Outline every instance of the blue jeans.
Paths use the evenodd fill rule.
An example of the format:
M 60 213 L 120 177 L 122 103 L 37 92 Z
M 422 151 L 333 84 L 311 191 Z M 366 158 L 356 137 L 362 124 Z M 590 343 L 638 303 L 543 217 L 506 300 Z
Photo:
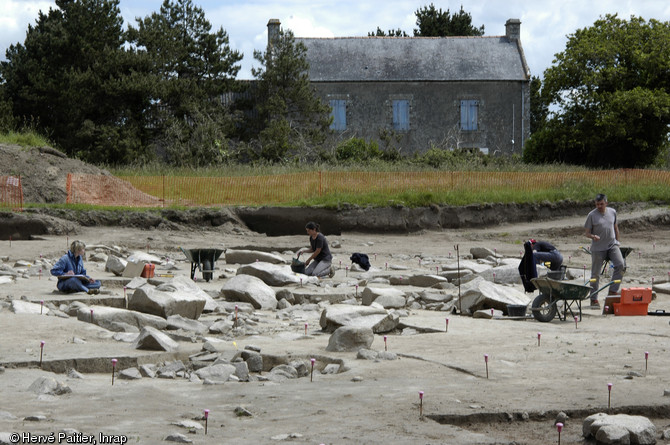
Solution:
M 543 264 L 546 262 L 550 262 L 550 270 L 555 271 L 559 270 L 559 269 L 562 264 L 563 260 L 562 256 L 558 250 L 553 250 L 549 252 L 534 252 L 535 260 L 537 264 Z
M 58 282 L 57 287 L 59 291 L 67 293 L 82 292 L 87 292 L 91 289 L 97 289 L 101 287 L 101 283 L 98 279 L 92 282 L 85 283 L 79 278 L 74 277 L 72 278 L 64 279 L 60 279 Z

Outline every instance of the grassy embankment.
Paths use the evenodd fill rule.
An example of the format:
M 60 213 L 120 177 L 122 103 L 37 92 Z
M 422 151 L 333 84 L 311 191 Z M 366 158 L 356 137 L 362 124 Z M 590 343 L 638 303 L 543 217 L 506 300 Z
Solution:
M 290 198 L 275 202 L 270 201 L 256 204 L 291 206 L 321 206 L 336 208 L 345 205 L 378 206 L 401 205 L 412 207 L 436 204 L 459 205 L 490 203 L 520 203 L 592 200 L 595 193 L 607 193 L 611 202 L 670 201 L 670 184 L 667 178 L 650 170 L 650 176 L 632 180 L 622 171 L 607 174 L 603 171 L 590 172 L 580 167 L 560 165 L 527 165 L 515 158 L 465 155 L 461 157 L 454 155 L 448 164 L 433 168 L 420 158 L 407 159 L 393 163 L 379 161 L 333 165 L 325 164 L 258 165 L 231 165 L 201 169 L 174 168 L 158 163 L 143 166 L 107 167 L 114 175 L 126 177 L 196 177 L 207 178 L 220 177 L 235 178 L 250 177 L 259 179 L 244 183 L 267 188 L 266 177 L 288 175 L 318 176 L 319 172 L 340 173 L 346 183 L 348 177 L 353 178 L 360 172 L 374 173 L 391 172 L 384 180 L 387 184 L 366 184 L 353 191 L 326 191 L 319 194 L 314 189 L 295 192 Z M 426 186 L 425 181 L 420 185 L 406 180 L 393 186 L 393 178 L 405 172 L 424 172 L 427 176 L 437 171 L 458 172 L 461 176 L 460 182 L 454 186 Z M 0 143 L 24 146 L 51 146 L 47 139 L 33 132 L 12 132 L 0 134 Z M 507 173 L 506 178 L 492 183 L 481 177 L 500 175 L 502 171 Z M 77 205 L 67 205 L 71 209 L 107 208 L 102 206 Z M 555 176 L 574 174 L 574 176 L 557 182 Z M 183 190 L 187 196 L 198 196 L 198 191 Z M 468 174 L 478 179 L 470 181 L 462 176 Z M 189 180 L 182 186 L 187 190 Z
M 596 193 L 607 193 L 611 202 L 631 202 L 670 201 L 670 176 L 662 171 L 589 171 L 579 167 L 555 165 L 532 166 L 520 163 L 498 162 L 493 161 L 485 165 L 466 165 L 439 170 L 407 162 L 348 166 L 235 166 L 197 170 L 153 168 L 111 169 L 116 176 L 172 177 L 227 178 L 255 177 L 258 189 L 268 188 L 281 175 L 299 175 L 311 178 L 311 190 L 305 190 L 303 198 L 297 190 L 285 190 L 284 195 L 290 197 L 281 201 L 256 203 L 285 206 L 321 206 L 336 208 L 347 204 L 378 206 L 400 205 L 412 207 L 435 204 L 462 205 L 488 203 L 516 203 L 555 202 L 563 200 L 584 201 L 593 199 Z M 345 189 L 354 182 L 362 183 L 356 190 L 316 193 L 319 171 L 339 178 L 341 188 Z M 436 185 L 425 181 L 440 170 L 444 175 L 458 177 L 451 183 Z M 183 181 L 181 192 L 186 196 L 198 196 L 198 191 L 187 191 L 189 181 Z M 243 190 L 238 193 L 247 193 L 251 190 Z M 296 185 L 284 185 L 287 189 Z

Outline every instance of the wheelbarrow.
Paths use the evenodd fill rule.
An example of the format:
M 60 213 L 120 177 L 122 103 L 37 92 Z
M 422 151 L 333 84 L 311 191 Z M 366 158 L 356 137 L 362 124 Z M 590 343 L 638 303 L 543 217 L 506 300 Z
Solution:
M 186 258 L 190 261 L 191 265 L 190 277 L 193 281 L 195 278 L 195 272 L 197 268 L 202 273 L 204 280 L 208 282 L 213 278 L 214 264 L 225 251 L 224 249 L 215 249 L 211 248 L 201 249 L 185 249 L 180 247 L 181 251 L 185 254 Z
M 569 312 L 573 318 L 575 315 L 571 307 L 575 306 L 578 311 L 580 322 L 582 318 L 582 301 L 599 292 L 605 288 L 616 282 L 620 282 L 620 280 L 612 281 L 606 284 L 594 292 L 590 286 L 556 280 L 545 276 L 531 279 L 531 281 L 540 292 L 538 296 L 532 301 L 532 313 L 534 318 L 540 322 L 550 322 L 557 314 L 560 320 L 565 321 Z M 563 314 L 557 306 L 558 302 L 563 302 Z

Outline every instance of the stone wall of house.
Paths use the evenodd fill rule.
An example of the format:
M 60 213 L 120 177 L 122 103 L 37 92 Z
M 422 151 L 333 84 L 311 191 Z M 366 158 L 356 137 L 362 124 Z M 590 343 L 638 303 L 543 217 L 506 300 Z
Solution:
M 380 141 L 380 147 L 384 147 L 381 135 L 385 133 L 397 138 L 393 143 L 404 155 L 427 150 L 432 144 L 444 148 L 475 148 L 493 154 L 522 154 L 523 145 L 529 134 L 529 83 L 516 81 L 493 81 L 463 82 L 317 82 L 313 83 L 322 99 L 328 104 L 330 100 L 346 100 L 346 130 L 337 133 L 341 139 L 356 137 Z M 478 100 L 477 131 L 461 131 L 460 126 L 460 100 Z M 409 100 L 409 131 L 393 131 L 393 100 Z

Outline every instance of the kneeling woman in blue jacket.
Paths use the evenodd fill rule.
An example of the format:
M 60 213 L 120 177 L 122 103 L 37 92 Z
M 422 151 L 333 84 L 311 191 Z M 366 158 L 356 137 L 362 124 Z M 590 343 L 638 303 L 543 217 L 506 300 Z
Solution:
M 68 293 L 77 292 L 86 292 L 90 294 L 97 294 L 101 285 L 100 281 L 87 276 L 86 270 L 83 264 L 83 256 L 85 253 L 85 243 L 76 239 L 71 244 L 70 249 L 66 254 L 61 257 L 51 270 L 51 274 L 58 277 L 57 287 L 59 291 Z

